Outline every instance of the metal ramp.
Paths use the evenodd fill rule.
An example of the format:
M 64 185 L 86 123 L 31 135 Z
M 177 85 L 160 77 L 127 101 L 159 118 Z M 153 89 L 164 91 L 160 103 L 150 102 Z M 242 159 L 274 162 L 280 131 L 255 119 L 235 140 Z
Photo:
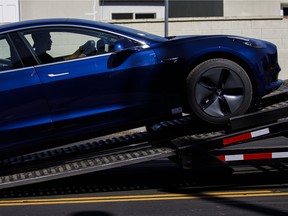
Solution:
M 19 172 L 9 175 L 5 175 L 0 177 L 0 189 L 19 186 L 36 183 L 63 178 L 94 172 L 118 167 L 157 159 L 165 157 L 169 157 L 175 155 L 175 150 L 167 147 L 145 147 L 138 149 L 133 150 L 133 146 L 129 151 L 122 152 L 116 152 L 105 155 L 93 156 L 84 159 L 72 161 L 67 161 L 58 165 L 49 166 L 42 168 L 29 171 Z

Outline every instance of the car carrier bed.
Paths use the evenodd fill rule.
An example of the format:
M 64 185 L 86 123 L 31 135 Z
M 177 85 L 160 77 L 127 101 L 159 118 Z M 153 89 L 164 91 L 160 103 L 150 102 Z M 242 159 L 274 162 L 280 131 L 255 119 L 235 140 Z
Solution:
M 97 139 L 96 141 L 79 143 L 27 154 L 19 156 L 9 157 L 1 156 L 0 165 L 0 189 L 30 184 L 94 172 L 147 161 L 162 158 L 169 158 L 181 166 L 186 169 L 196 170 L 214 167 L 220 168 L 229 172 L 233 171 L 230 166 L 236 163 L 261 161 L 288 160 L 288 144 L 283 146 L 274 146 L 270 145 L 265 147 L 253 146 L 253 141 L 267 139 L 273 137 L 286 136 L 288 131 L 288 86 L 286 81 L 281 88 L 264 98 L 257 110 L 231 119 L 229 124 L 222 127 L 209 126 L 205 125 L 193 116 L 185 116 L 181 118 L 169 121 L 161 122 L 150 127 L 150 129 L 144 132 L 137 132 L 123 136 L 115 136 L 105 139 Z M 250 145 L 244 145 L 247 141 Z

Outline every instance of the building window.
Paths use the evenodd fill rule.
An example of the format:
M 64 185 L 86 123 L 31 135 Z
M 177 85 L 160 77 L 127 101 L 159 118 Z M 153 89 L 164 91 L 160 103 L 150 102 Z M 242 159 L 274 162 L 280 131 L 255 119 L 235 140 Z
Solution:
M 191 17 L 220 17 L 224 15 L 224 4 L 223 0 L 207 0 L 203 1 L 199 0 L 187 1 L 188 0 L 182 1 L 184 0 L 174 1 L 170 0 L 169 3 L 169 18 Z
M 136 13 L 135 15 L 135 19 L 155 19 L 156 18 L 156 14 L 154 13 Z
M 101 6 L 114 5 L 162 5 L 164 4 L 164 0 L 100 0 L 99 3 Z
M 288 16 L 288 7 L 284 8 L 283 9 L 283 16 Z
M 132 13 L 112 13 L 112 18 L 113 20 L 128 19 L 155 19 L 156 17 L 156 13 L 134 13 L 136 14 Z
M 112 18 L 113 20 L 122 19 L 133 19 L 133 13 L 112 13 Z

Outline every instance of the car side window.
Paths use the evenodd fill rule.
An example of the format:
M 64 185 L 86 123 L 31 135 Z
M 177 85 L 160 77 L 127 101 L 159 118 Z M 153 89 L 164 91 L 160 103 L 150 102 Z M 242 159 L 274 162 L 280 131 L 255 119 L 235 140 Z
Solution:
M 22 64 L 16 51 L 12 45 L 10 44 L 6 38 L 7 37 L 0 37 L 0 71 L 3 71 L 18 68 L 22 67 Z
M 43 64 L 74 59 L 90 56 L 107 54 L 115 51 L 114 47 L 117 41 L 124 39 L 119 36 L 109 33 L 93 30 L 82 29 L 74 28 L 46 28 L 44 29 L 35 29 L 28 32 L 24 32 L 24 35 L 33 50 L 39 61 L 39 62 Z M 134 46 L 134 42 L 130 42 L 133 44 L 130 46 Z

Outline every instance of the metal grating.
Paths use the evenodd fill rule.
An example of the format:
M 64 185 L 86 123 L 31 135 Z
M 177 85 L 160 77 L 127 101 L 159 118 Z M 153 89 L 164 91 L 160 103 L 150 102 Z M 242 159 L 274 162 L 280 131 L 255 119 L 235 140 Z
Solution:
M 148 147 L 148 148 L 135 151 L 131 150 L 127 152 L 117 153 L 110 154 L 102 156 L 98 156 L 76 161 L 68 162 L 62 164 L 30 171 L 17 173 L 0 177 L 0 189 L 42 182 L 46 181 L 51 180 L 79 175 L 112 168 L 138 163 L 161 158 L 168 157 L 172 156 L 176 154 L 175 150 L 165 147 Z

